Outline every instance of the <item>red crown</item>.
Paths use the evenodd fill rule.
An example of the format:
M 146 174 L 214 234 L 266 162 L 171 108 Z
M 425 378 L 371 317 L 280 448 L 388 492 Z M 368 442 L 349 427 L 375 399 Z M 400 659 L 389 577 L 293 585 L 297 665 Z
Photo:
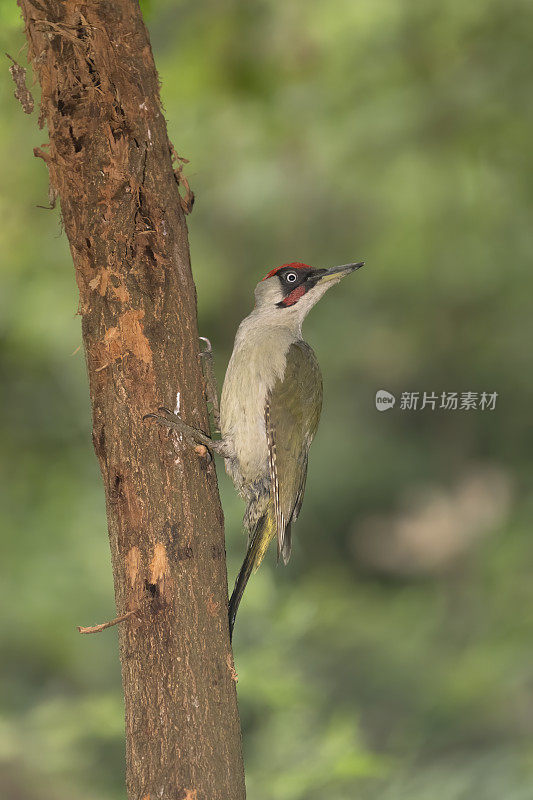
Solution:
M 309 265 L 305 264 L 301 262 L 290 262 L 277 267 L 270 271 L 262 280 L 265 280 L 273 276 L 280 270 L 286 267 L 288 267 L 296 270 L 301 269 L 310 269 Z

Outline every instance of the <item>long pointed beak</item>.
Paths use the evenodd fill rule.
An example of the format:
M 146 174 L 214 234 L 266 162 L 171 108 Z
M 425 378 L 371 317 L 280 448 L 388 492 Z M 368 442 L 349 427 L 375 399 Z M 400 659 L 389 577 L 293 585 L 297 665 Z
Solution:
M 365 262 L 362 261 L 334 267 L 324 270 L 324 274 L 319 278 L 318 283 L 321 284 L 328 282 L 335 279 L 338 280 L 363 266 Z

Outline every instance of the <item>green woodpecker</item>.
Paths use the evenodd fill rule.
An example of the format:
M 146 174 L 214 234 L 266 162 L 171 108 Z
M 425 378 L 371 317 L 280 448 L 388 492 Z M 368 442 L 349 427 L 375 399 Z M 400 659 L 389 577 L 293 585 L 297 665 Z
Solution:
M 229 603 L 229 627 L 232 634 L 238 607 L 249 577 L 259 566 L 272 539 L 276 538 L 278 555 L 286 565 L 291 554 L 291 527 L 301 509 L 305 487 L 309 449 L 318 425 L 322 403 L 322 377 L 314 352 L 302 337 L 302 324 L 307 314 L 328 289 L 365 262 L 358 262 L 328 269 L 315 269 L 303 263 L 290 263 L 271 270 L 255 288 L 255 308 L 240 324 L 224 381 L 219 416 L 216 389 L 212 389 L 211 363 L 208 377 L 208 397 L 212 402 L 215 420 L 220 429 L 221 440 L 214 441 L 186 424 L 167 409 L 159 409 L 166 416 L 148 415 L 169 426 L 178 429 L 191 444 L 199 442 L 224 457 L 226 470 L 246 503 L 244 523 L 249 535 L 247 552 Z

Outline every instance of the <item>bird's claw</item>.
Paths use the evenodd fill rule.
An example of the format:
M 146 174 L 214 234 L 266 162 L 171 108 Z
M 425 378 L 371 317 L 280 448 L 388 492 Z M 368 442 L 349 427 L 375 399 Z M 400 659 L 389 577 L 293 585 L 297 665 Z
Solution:
M 164 425 L 180 433 L 190 446 L 194 447 L 196 443 L 185 428 L 186 428 L 185 424 L 178 415 L 166 407 L 162 406 L 158 408 L 158 413 L 149 413 L 143 416 L 143 421 L 152 419 L 162 425 Z
M 169 408 L 161 406 L 162 407 L 158 407 L 158 412 L 161 414 L 167 414 L 171 416 L 172 417 L 176 417 L 180 419 L 179 415 L 176 413 L 170 410 Z
M 143 416 L 143 420 L 151 419 L 176 431 L 190 447 L 192 447 L 198 455 L 207 459 L 209 464 L 212 460 L 211 447 L 215 447 L 215 443 L 213 442 L 200 431 L 193 428 L 183 421 L 180 416 L 166 407 L 160 406 L 157 413 L 150 413 Z
M 204 376 L 205 386 L 204 390 L 207 401 L 211 404 L 214 425 L 214 429 L 220 431 L 220 407 L 217 388 L 213 362 L 213 354 L 211 342 L 207 337 L 199 337 L 201 341 L 206 344 L 205 350 L 200 350 L 200 357 Z
M 206 346 L 205 350 L 200 350 L 200 355 L 203 356 L 208 354 L 212 354 L 212 346 L 210 340 L 206 337 L 200 336 L 199 338 L 201 342 L 205 342 Z

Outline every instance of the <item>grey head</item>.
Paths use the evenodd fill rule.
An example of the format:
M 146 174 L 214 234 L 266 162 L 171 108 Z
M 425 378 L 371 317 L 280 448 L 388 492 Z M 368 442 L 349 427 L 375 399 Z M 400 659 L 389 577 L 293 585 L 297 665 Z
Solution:
M 307 314 L 328 289 L 340 282 L 342 278 L 363 266 L 364 262 L 352 263 L 325 269 L 312 267 L 300 262 L 291 262 L 273 269 L 255 287 L 255 313 L 279 325 L 300 326 Z

